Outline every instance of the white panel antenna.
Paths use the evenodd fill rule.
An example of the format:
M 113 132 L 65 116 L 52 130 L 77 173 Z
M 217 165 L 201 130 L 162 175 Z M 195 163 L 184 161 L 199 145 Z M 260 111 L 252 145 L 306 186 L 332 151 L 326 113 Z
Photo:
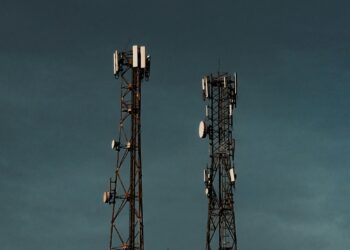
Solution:
M 205 95 L 207 99 L 209 96 L 208 84 L 207 77 L 205 77 Z
M 115 76 L 118 72 L 119 70 L 118 54 L 118 51 L 116 50 L 113 55 L 113 67 L 114 65 L 113 72 Z
M 235 174 L 233 168 L 231 168 L 229 172 L 230 173 L 230 177 L 231 183 L 234 183 L 235 181 Z
M 133 47 L 133 65 L 134 69 L 136 67 L 138 67 L 138 47 L 139 46 L 135 45 Z
M 145 46 L 141 46 L 140 49 L 141 64 L 141 68 L 144 68 L 142 69 L 146 68 L 146 51 Z
M 237 93 L 237 74 L 235 71 L 234 76 L 234 92 L 236 96 Z
M 207 170 L 205 169 L 203 173 L 204 181 L 205 182 L 209 181 L 208 180 Z

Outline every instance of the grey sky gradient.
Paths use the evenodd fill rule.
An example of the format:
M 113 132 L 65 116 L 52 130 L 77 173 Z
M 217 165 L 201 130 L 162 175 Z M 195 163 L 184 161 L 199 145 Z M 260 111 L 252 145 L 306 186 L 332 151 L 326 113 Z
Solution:
M 112 76 L 112 54 L 115 49 L 128 49 L 134 44 L 145 44 L 152 56 L 151 80 L 143 86 L 143 136 L 145 249 L 160 250 L 195 250 L 204 249 L 207 202 L 201 173 L 207 161 L 207 141 L 200 141 L 197 135 L 197 125 L 204 115 L 204 104 L 201 99 L 200 80 L 204 74 L 217 71 L 219 59 L 222 71 L 239 72 L 238 106 L 235 114 L 236 160 L 238 179 L 236 194 L 236 211 L 238 250 L 305 250 L 350 249 L 350 214 L 350 186 L 349 107 L 350 54 L 349 1 L 319 1 L 257 1 L 230 0 L 208 1 L 122 1 L 118 0 L 96 1 L 16 1 L 2 0 L 0 10 L 0 199 L 0 248 L 5 250 L 16 249 L 88 250 L 107 249 L 111 208 L 102 204 L 101 197 L 114 170 L 115 156 L 109 146 L 112 138 L 116 137 L 119 111 L 119 84 Z

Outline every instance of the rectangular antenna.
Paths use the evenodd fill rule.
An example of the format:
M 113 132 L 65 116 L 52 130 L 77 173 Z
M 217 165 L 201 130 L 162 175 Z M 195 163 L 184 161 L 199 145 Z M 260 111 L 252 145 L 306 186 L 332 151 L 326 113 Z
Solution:
M 230 179 L 231 183 L 234 183 L 235 181 L 235 174 L 233 168 L 231 168 L 229 172 L 230 174 Z
M 146 66 L 146 51 L 145 46 L 141 46 L 140 49 L 141 65 L 140 65 L 142 69 L 143 67 L 143 70 Z
M 118 55 L 118 51 L 116 50 L 113 55 L 113 59 L 114 63 L 113 64 L 114 67 L 113 72 L 115 76 L 119 70 Z
M 135 45 L 132 47 L 133 53 L 133 65 L 134 69 L 136 67 L 138 67 L 138 47 L 139 46 Z
M 207 99 L 209 96 L 208 84 L 207 77 L 205 77 L 205 95 Z
M 237 74 L 235 71 L 234 76 L 234 92 L 236 96 L 237 93 Z

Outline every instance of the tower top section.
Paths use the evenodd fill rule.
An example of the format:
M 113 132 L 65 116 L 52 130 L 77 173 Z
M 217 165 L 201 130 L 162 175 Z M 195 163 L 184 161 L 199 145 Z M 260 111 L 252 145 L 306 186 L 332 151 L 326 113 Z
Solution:
M 113 73 L 117 79 L 124 70 L 124 68 L 137 68 L 140 70 L 142 79 L 148 80 L 150 75 L 151 58 L 149 54 L 146 53 L 146 47 L 144 46 L 133 45 L 131 50 L 129 51 L 124 52 L 120 52 L 116 50 L 113 55 Z

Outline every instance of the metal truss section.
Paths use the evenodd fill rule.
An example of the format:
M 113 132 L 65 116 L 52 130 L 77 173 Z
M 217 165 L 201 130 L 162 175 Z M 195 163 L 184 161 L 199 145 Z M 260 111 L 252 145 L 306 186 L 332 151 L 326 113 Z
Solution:
M 209 138 L 209 163 L 204 171 L 205 192 L 208 199 L 208 214 L 206 240 L 206 250 L 216 249 L 223 250 L 236 250 L 237 246 L 234 205 L 234 195 L 233 191 L 235 187 L 236 177 L 234 162 L 235 141 L 232 134 L 233 120 L 233 114 L 236 107 L 237 95 L 237 74 L 219 73 L 216 75 L 211 74 L 202 78 L 202 87 L 203 99 L 206 104 L 205 113 L 206 115 L 205 120 L 200 122 L 199 133 L 200 138 Z
M 134 45 L 131 51 L 121 52 L 115 51 L 113 56 L 114 62 L 114 74 L 116 78 L 120 80 L 121 87 L 120 96 L 120 111 L 119 134 L 117 139 L 112 141 L 111 148 L 116 151 L 117 156 L 117 160 L 114 177 L 110 178 L 109 187 L 109 191 L 105 192 L 102 200 L 112 206 L 112 213 L 110 229 L 109 250 L 144 250 L 143 217 L 142 182 L 141 139 L 141 84 L 143 80 L 148 80 L 150 73 L 150 57 L 146 55 L 145 47 Z

